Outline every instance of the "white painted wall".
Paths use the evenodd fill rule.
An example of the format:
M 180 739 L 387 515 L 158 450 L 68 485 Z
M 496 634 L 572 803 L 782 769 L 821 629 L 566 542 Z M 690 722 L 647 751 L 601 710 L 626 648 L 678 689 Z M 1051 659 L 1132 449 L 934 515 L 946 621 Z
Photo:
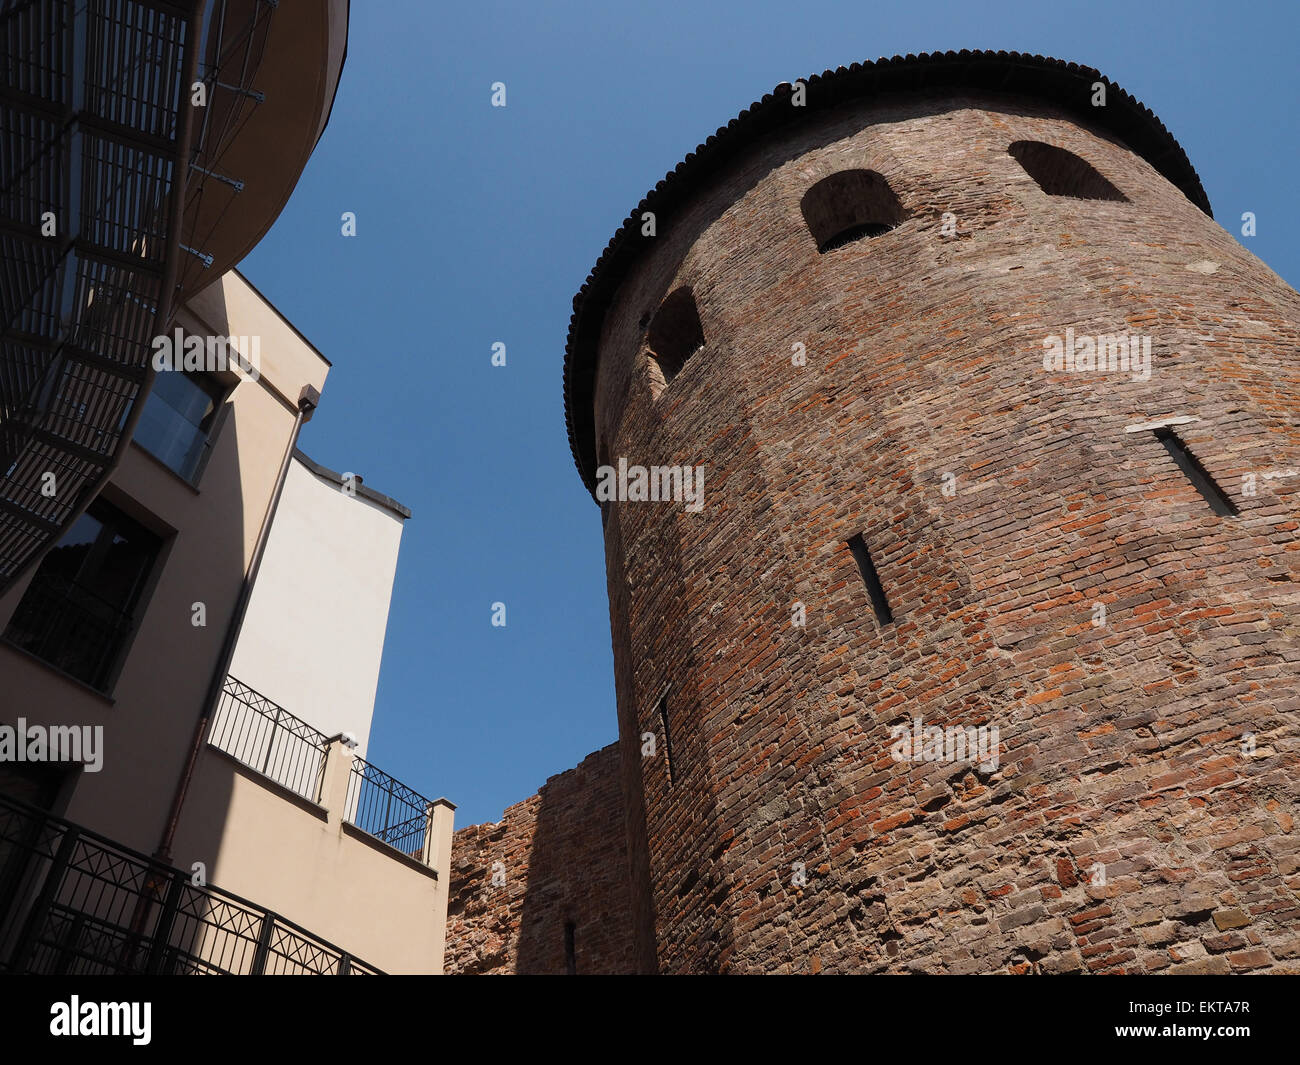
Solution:
M 232 675 L 330 737 L 344 731 L 356 734 L 359 755 L 365 754 L 372 716 L 403 521 L 398 514 L 311 472 L 301 461 L 293 459 L 230 669 Z

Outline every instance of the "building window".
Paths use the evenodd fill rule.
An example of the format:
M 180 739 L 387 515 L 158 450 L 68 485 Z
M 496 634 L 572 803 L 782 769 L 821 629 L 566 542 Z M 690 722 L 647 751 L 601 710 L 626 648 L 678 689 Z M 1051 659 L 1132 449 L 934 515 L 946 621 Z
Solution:
M 878 622 L 881 627 L 890 624 L 893 620 L 893 615 L 868 549 L 861 534 L 851 537 L 847 544 L 858 566 Z
M 1217 515 L 1222 516 L 1236 516 L 1240 513 L 1236 506 L 1175 432 L 1166 426 L 1154 429 L 1154 435 L 1161 442 L 1172 459 Z
M 14 798 L 45 810 L 53 810 L 69 771 L 67 763 L 0 763 L 0 796 Z M 4 868 L 4 843 L 0 841 L 0 869 Z M 11 898 L 0 888 L 0 898 Z M 0 873 L 0 883 L 4 878 L 3 873 Z
M 688 360 L 703 347 L 705 340 L 693 293 L 688 286 L 676 290 L 663 301 L 650 322 L 646 338 L 653 365 L 659 370 L 663 388 L 670 384 L 681 371 Z
M 171 371 L 160 371 L 155 374 L 154 382 L 135 432 L 134 439 L 148 452 L 188 482 L 195 483 L 206 459 L 216 419 L 227 392 L 226 386 L 212 374 Z
M 104 501 L 96 499 L 43 560 L 12 617 L 3 638 L 96 689 L 107 690 L 136 621 L 143 589 L 161 547 L 160 539 Z
M 1127 197 L 1086 161 L 1064 149 L 1040 142 L 1020 141 L 1010 145 L 1008 151 L 1047 195 L 1096 200 L 1128 202 Z
M 801 210 L 810 232 L 817 244 L 819 253 L 825 253 L 862 238 L 877 236 L 894 228 L 906 218 L 906 213 L 884 177 L 874 171 L 864 170 L 848 170 L 831 175 L 811 187 L 801 200 Z

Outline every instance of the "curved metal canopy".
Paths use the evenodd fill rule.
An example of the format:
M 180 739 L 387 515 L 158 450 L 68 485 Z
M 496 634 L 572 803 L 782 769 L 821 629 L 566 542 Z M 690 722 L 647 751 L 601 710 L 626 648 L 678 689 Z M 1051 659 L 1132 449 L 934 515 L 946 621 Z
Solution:
M 0 0 L 0 392 L 0 595 L 13 585 L 58 539 L 97 494 L 129 441 L 151 383 L 151 339 L 169 328 L 188 261 L 211 264 L 211 258 L 181 242 L 201 210 L 204 185 L 224 181 L 216 167 L 261 94 L 252 89 L 276 4 L 268 0 Z M 195 107 L 194 86 L 203 84 L 204 104 Z

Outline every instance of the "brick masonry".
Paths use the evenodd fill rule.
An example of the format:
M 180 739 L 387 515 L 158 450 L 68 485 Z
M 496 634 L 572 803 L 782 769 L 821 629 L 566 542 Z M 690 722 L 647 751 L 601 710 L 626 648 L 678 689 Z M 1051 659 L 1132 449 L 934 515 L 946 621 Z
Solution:
M 1064 112 L 1026 99 L 976 95 L 848 106 L 752 149 L 650 238 L 604 320 L 595 407 L 598 444 L 613 462 L 706 467 L 703 512 L 663 503 L 612 503 L 605 530 L 622 745 L 643 794 L 657 968 L 673 972 L 1250 972 L 1300 969 L 1300 851 L 1294 827 L 1300 626 L 1300 545 L 1296 538 L 1300 459 L 1300 297 L 1140 157 Z M 883 174 L 909 217 L 895 230 L 820 255 L 800 212 L 802 195 L 822 177 L 853 166 Z M 1151 379 L 1045 372 L 1042 340 L 1072 327 L 1080 334 L 1135 332 L 1154 338 Z M 999 726 L 1000 768 L 891 759 L 890 727 L 920 715 L 926 725 Z M 706 343 L 662 394 L 643 340 L 647 315 L 682 284 L 693 288 Z M 1129 202 L 1049 197 L 1006 150 L 1021 139 L 1060 145 L 1094 165 Z M 1126 426 L 1183 415 L 1182 439 L 1242 511 L 1238 518 L 1217 518 L 1153 435 Z M 677 775 L 670 787 L 662 760 L 633 758 L 666 690 Z M 895 616 L 880 626 L 845 541 L 862 533 Z M 942 235 L 944 212 L 956 215 L 957 237 Z M 807 366 L 791 365 L 793 344 L 806 346 Z
M 565 923 L 573 923 L 574 965 L 578 974 L 614 974 L 635 972 L 630 915 L 627 837 L 617 746 L 612 745 L 590 755 L 577 767 L 550 779 L 536 795 L 507 809 L 500 823 L 475 825 L 456 831 L 453 840 L 445 970 L 449 974 L 565 974 L 567 967 Z M 496 872 L 504 884 L 492 884 Z
M 1300 971 L 1300 840 L 1295 832 L 1300 659 L 1300 297 L 1138 155 L 1050 103 L 975 93 L 847 104 L 745 150 L 674 218 L 663 218 L 610 305 L 601 334 L 594 409 L 598 452 L 614 463 L 705 466 L 705 505 L 699 514 L 672 503 L 619 502 L 607 505 L 605 536 L 628 853 L 624 945 L 601 953 L 660 972 L 1144 973 Z M 613 854 L 610 818 L 576 818 L 551 852 L 532 799 L 510 810 L 502 824 L 459 832 L 448 971 L 509 971 L 529 929 L 527 898 L 533 894 L 547 972 L 556 970 L 564 901 L 576 898 L 593 853 Z M 799 209 L 806 190 L 848 167 L 879 172 L 907 215 L 896 229 L 820 254 Z M 1151 378 L 1045 371 L 1043 341 L 1070 328 L 1078 334 L 1140 333 L 1153 338 Z M 928 726 L 999 728 L 999 766 L 894 759 L 891 728 L 919 718 Z M 1093 165 L 1128 202 L 1048 196 L 1007 151 L 1022 139 L 1063 147 Z M 706 342 L 666 388 L 645 344 L 646 322 L 679 286 L 692 288 Z M 1151 431 L 1127 428 L 1177 416 L 1184 442 L 1241 513 L 1217 517 Z M 863 535 L 894 617 L 879 623 L 846 540 Z M 484 861 L 498 853 L 529 870 L 496 902 L 478 893 Z M 658 706 L 665 695 L 674 765 L 670 780 Z M 574 802 L 590 782 L 554 788 Z M 616 772 L 610 749 L 598 753 L 603 774 Z M 642 757 L 645 732 L 658 737 L 654 757 Z M 593 899 L 619 891 L 602 879 Z

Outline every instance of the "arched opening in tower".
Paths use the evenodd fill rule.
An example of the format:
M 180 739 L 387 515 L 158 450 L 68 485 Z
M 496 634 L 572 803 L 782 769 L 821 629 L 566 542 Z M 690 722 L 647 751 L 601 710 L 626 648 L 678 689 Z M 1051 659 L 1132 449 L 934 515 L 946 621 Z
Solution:
M 652 319 L 647 331 L 646 342 L 654 363 L 660 371 L 665 388 L 680 373 L 687 361 L 703 347 L 705 339 L 693 294 L 688 286 L 676 290 L 665 298 Z
M 865 237 L 874 237 L 893 229 L 908 216 L 883 175 L 869 170 L 848 170 L 831 175 L 811 187 L 802 198 L 801 209 L 811 234 L 817 243 L 819 253 L 825 253 Z
M 1129 202 L 1127 197 L 1085 160 L 1064 149 L 1041 142 L 1019 141 L 1009 145 L 1008 151 L 1047 195 L 1085 199 Z

